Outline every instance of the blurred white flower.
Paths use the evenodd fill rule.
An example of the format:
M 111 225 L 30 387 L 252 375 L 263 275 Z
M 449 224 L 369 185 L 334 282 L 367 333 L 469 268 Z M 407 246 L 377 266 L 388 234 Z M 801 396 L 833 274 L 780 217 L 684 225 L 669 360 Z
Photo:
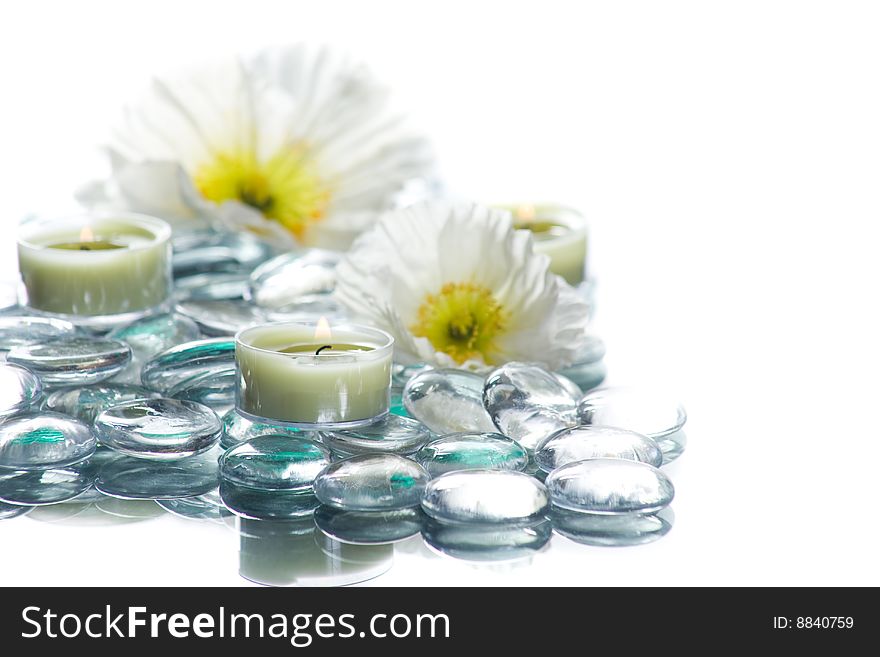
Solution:
M 479 371 L 513 360 L 537 362 L 554 369 L 571 363 L 583 343 L 588 309 L 575 290 L 549 271 L 549 257 L 534 253 L 530 231 L 514 230 L 511 215 L 505 210 L 436 201 L 417 205 L 385 214 L 373 228 L 359 237 L 337 268 L 336 297 L 362 321 L 388 330 L 395 338 L 395 359 L 403 363 L 424 362 L 443 367 L 457 367 Z
M 128 108 L 108 147 L 113 172 L 110 180 L 93 183 L 79 193 L 80 200 L 90 206 L 135 210 L 163 217 L 180 227 L 209 224 L 229 229 L 244 229 L 285 242 L 296 241 L 305 245 L 344 248 L 383 211 L 393 207 L 393 198 L 410 180 L 431 175 L 432 159 L 426 141 L 410 132 L 401 117 L 390 109 L 388 92 L 363 67 L 328 50 L 300 46 L 265 51 L 250 59 L 234 58 L 194 70 L 175 79 L 156 79 L 144 99 Z

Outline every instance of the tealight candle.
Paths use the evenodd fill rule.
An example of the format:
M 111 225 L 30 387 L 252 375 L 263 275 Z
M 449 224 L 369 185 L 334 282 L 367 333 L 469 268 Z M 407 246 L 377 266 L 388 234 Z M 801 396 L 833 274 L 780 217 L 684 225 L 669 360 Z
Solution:
M 317 326 L 292 322 L 262 325 L 241 330 L 236 336 L 236 359 L 238 367 L 236 406 L 239 413 L 253 420 L 279 422 L 307 428 L 357 426 L 370 423 L 386 415 L 389 409 L 393 339 L 390 335 L 377 329 L 352 325 L 333 326 L 332 330 L 323 318 Z
M 498 206 L 510 211 L 513 215 L 515 228 L 530 230 L 533 235 L 535 252 L 548 255 L 551 259 L 550 268 L 552 272 L 562 277 L 571 285 L 576 286 L 583 282 L 586 276 L 587 234 L 586 222 L 582 214 L 571 208 L 552 204 L 517 204 Z
M 61 220 L 37 221 L 25 224 L 21 229 L 18 241 L 19 268 L 26 295 L 25 305 L 40 311 L 83 318 L 124 317 L 131 319 L 151 311 L 166 302 L 171 293 L 171 229 L 165 221 L 141 215 L 121 213 L 117 214 L 84 215 Z

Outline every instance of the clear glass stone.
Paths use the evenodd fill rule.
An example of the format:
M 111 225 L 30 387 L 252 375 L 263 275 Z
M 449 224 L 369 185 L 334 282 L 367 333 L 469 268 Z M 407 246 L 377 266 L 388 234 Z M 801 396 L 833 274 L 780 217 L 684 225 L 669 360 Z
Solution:
M 0 502 L 0 520 L 5 520 L 10 519 L 24 515 L 31 511 L 33 507 L 7 503 L 3 502 Z
M 563 536 L 578 543 L 594 546 L 626 546 L 643 544 L 655 541 L 667 534 L 674 524 L 674 513 L 670 507 L 655 514 L 600 515 L 580 512 L 560 508 L 553 505 L 550 515 L 554 531 Z
M 416 459 L 433 478 L 451 471 L 474 469 L 503 470 L 523 471 L 529 463 L 528 452 L 512 439 L 497 433 L 456 433 L 441 437 L 427 444 L 418 452 Z
M 315 481 L 315 493 L 322 504 L 345 510 L 360 511 L 393 510 L 418 505 L 429 478 L 427 472 L 417 463 L 396 454 L 364 454 L 337 461 L 326 468 Z
M 268 316 L 264 310 L 247 301 L 241 300 L 189 300 L 178 303 L 176 308 L 179 313 L 189 318 L 196 323 L 203 334 L 218 337 L 235 335 L 239 330 L 268 321 Z
M 394 543 L 418 534 L 421 530 L 425 517 L 422 511 L 417 507 L 413 507 L 387 511 L 346 511 L 322 505 L 315 511 L 315 522 L 319 529 L 327 535 L 342 542 L 363 545 Z
M 423 363 L 405 365 L 398 363 L 394 363 L 392 369 L 392 387 L 401 389 L 405 387 L 409 380 L 416 375 L 428 370 L 435 369 L 431 365 Z
M 45 384 L 81 384 L 94 383 L 108 379 L 122 370 L 131 361 L 131 349 L 126 343 L 116 340 L 92 337 L 67 337 L 46 342 L 16 347 L 7 354 L 8 362 L 23 366 L 37 374 Z
M 586 342 L 573 363 L 569 366 L 560 370 L 559 374 L 563 375 L 574 382 L 584 391 L 590 390 L 601 384 L 605 378 L 607 369 L 603 361 L 605 353 L 605 346 L 602 340 L 594 336 L 589 336 Z
M 42 386 L 39 378 L 27 369 L 12 364 L 0 363 L 0 422 L 4 418 L 28 410 L 40 397 L 42 390 Z
M 0 498 L 3 502 L 33 506 L 39 506 L 55 504 L 78 498 L 91 488 L 95 478 L 96 469 L 90 462 L 86 461 L 66 467 L 42 470 L 16 471 L 5 473 L 0 472 Z
M 314 441 L 301 437 L 270 435 L 265 435 L 250 439 L 226 451 L 220 460 L 221 475 L 224 481 L 228 481 L 238 486 L 266 490 L 310 491 L 317 475 L 330 463 L 330 454 L 326 447 Z
M 304 438 L 310 438 L 311 434 L 304 432 L 300 429 L 292 427 L 252 421 L 241 415 L 233 409 L 225 414 L 222 419 L 222 427 L 221 446 L 226 449 L 250 439 L 265 435 L 277 435 Z
M 249 233 L 239 231 L 226 232 L 200 231 L 175 235 L 173 242 L 174 253 L 172 261 L 174 276 L 178 278 L 204 272 L 249 272 L 261 263 L 272 257 L 273 249 L 271 245 Z
M 235 342 L 230 338 L 215 338 L 184 343 L 163 352 L 146 363 L 142 369 L 141 378 L 143 385 L 151 389 L 167 394 L 176 388 L 186 387 L 188 381 L 197 376 L 217 376 L 235 374 Z
M 482 405 L 483 378 L 476 374 L 456 369 L 430 369 L 422 372 L 412 377 L 406 384 L 403 394 L 403 402 L 410 415 L 423 423 L 432 431 L 440 435 L 459 432 L 493 432 L 497 429 Z
M 661 390 L 626 388 L 602 388 L 590 392 L 581 399 L 578 406 L 578 412 L 581 424 L 612 426 L 632 430 L 654 439 L 664 453 L 664 463 L 671 461 L 683 452 L 686 441 L 681 430 L 687 420 L 684 408 Z
M 554 378 L 555 378 L 571 397 L 573 400 L 578 400 L 583 396 L 583 392 L 579 386 L 571 379 L 559 373 L 551 373 Z
M 510 362 L 496 369 L 487 377 L 482 397 L 484 406 L 500 432 L 516 440 L 526 449 L 533 450 L 539 442 L 555 431 L 575 425 L 577 421 L 577 399 L 569 388 L 555 375 L 536 365 L 526 363 Z
M 219 486 L 218 449 L 212 449 L 196 456 L 171 461 L 159 460 L 151 460 L 120 454 L 116 454 L 101 465 L 94 486 L 103 494 L 124 499 L 170 499 L 191 497 L 207 494 Z
M 511 525 L 492 523 L 488 524 L 472 523 L 451 523 L 430 519 L 425 524 L 422 535 L 427 545 L 440 554 L 464 561 L 473 562 L 507 563 L 528 560 L 544 548 L 550 540 L 552 535 L 551 523 L 546 519 L 538 518 L 529 523 L 518 523 Z
M 378 422 L 358 429 L 339 431 L 325 431 L 320 433 L 321 440 L 335 453 L 348 456 L 365 453 L 392 453 L 404 455 L 413 454 L 434 436 L 424 425 L 413 419 L 389 415 Z
M 157 500 L 156 503 L 171 514 L 184 518 L 202 520 L 219 520 L 230 515 L 229 511 L 224 507 L 218 490 L 198 496 L 166 500 Z
M 166 395 L 177 399 L 199 403 L 207 406 L 222 416 L 233 408 L 235 404 L 235 396 L 236 374 L 234 370 L 227 370 L 219 373 L 208 370 L 181 382 L 167 391 Z
M 46 342 L 54 339 L 73 336 L 78 332 L 75 326 L 70 322 L 58 319 L 38 316 L 12 315 L 2 315 L 0 319 L 0 352 L 19 347 Z
M 422 508 L 430 517 L 447 522 L 504 523 L 526 521 L 542 516 L 548 509 L 550 500 L 548 492 L 542 483 L 523 472 L 495 470 L 464 470 L 441 475 L 430 482 L 422 500 Z
M 79 421 L 67 416 L 55 413 L 44 412 L 39 414 L 25 414 L 8 420 L 0 425 L 0 468 L 7 468 L 19 470 L 33 470 L 65 467 L 89 458 L 96 450 L 96 441 L 89 427 Z
M 160 397 L 158 393 L 139 386 L 123 384 L 105 383 L 95 385 L 72 388 L 60 388 L 50 393 L 43 404 L 47 410 L 72 416 L 90 425 L 100 413 L 115 405 L 140 399 L 148 399 Z
M 146 318 L 126 326 L 118 328 L 110 332 L 107 337 L 127 342 L 132 350 L 132 361 L 125 369 L 114 377 L 114 381 L 125 383 L 140 383 L 140 374 L 143 364 L 162 352 L 183 343 L 197 340 L 200 336 L 199 328 L 192 320 L 179 314 L 165 314 Z
M 662 464 L 663 456 L 657 444 L 652 439 L 634 432 L 605 426 L 581 426 L 554 433 L 537 446 L 535 456 L 536 461 L 540 468 L 547 472 L 576 461 L 599 458 L 613 458 L 637 461 L 658 467 Z
M 248 292 L 248 286 L 249 276 L 247 272 L 241 273 L 203 273 L 176 279 L 175 284 L 174 296 L 177 301 L 196 300 L 226 300 L 243 299 Z
M 554 470 L 545 480 L 555 505 L 572 510 L 598 514 L 653 513 L 666 507 L 673 501 L 674 489 L 672 482 L 662 471 L 648 464 L 626 460 L 600 458 L 571 463 Z
M 220 420 L 211 409 L 194 402 L 164 398 L 137 400 L 116 405 L 100 413 L 94 421 L 94 430 L 102 445 L 123 453 L 142 458 L 161 459 L 178 459 L 204 452 L 214 446 L 219 439 L 221 429 Z
M 261 520 L 272 519 L 290 519 L 307 517 L 311 516 L 320 503 L 313 493 L 296 490 L 259 490 L 254 488 L 239 486 L 227 480 L 223 480 L 220 485 L 220 494 L 224 505 L 233 513 L 244 518 Z
M 264 263 L 253 272 L 250 279 L 250 296 L 258 305 L 269 308 L 279 308 L 308 295 L 328 294 L 335 289 L 336 279 L 336 267 L 343 255 L 339 252 L 315 249 L 309 251 L 286 253 Z

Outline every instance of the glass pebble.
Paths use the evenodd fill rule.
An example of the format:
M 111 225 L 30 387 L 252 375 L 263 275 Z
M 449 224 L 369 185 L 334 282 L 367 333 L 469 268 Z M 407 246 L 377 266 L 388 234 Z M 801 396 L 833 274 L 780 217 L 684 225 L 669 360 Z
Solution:
M 600 514 L 651 513 L 663 509 L 673 501 L 674 488 L 670 479 L 660 470 L 650 465 L 634 461 L 615 459 L 592 459 L 568 464 L 553 471 L 546 479 L 546 484 L 555 505 L 572 510 Z
M 405 365 L 398 363 L 394 363 L 392 369 L 392 387 L 401 389 L 406 386 L 410 379 L 416 375 L 428 370 L 435 369 L 431 365 L 423 363 Z
M 159 506 L 172 514 L 183 518 L 205 520 L 219 520 L 231 514 L 223 505 L 218 489 L 200 496 L 155 501 Z
M 13 349 L 7 355 L 8 362 L 23 366 L 38 375 L 44 384 L 78 384 L 94 383 L 108 379 L 122 370 L 131 361 L 131 349 L 126 343 L 113 339 L 90 337 L 64 337 L 47 342 L 20 346 Z
M 174 460 L 150 460 L 117 453 L 100 467 L 94 486 L 103 494 L 124 499 L 165 499 L 186 498 L 207 494 L 219 486 L 219 472 L 217 460 L 220 450 L 212 449 L 196 456 Z
M 456 369 L 430 369 L 413 376 L 406 384 L 403 394 L 403 402 L 410 415 L 423 423 L 432 431 L 440 435 L 458 432 L 493 432 L 497 429 L 484 409 L 482 401 L 483 378 L 476 374 Z
M 685 409 L 661 390 L 610 387 L 595 390 L 584 396 L 579 402 L 578 411 L 581 424 L 612 426 L 632 430 L 654 439 L 664 454 L 664 464 L 676 459 L 685 449 L 686 439 L 682 430 L 687 418 Z
M 142 370 L 141 379 L 144 386 L 166 394 L 176 387 L 180 387 L 195 376 L 211 374 L 217 376 L 235 372 L 235 342 L 230 338 L 215 338 L 188 342 L 169 349 L 156 356 L 145 364 Z
M 167 391 L 167 396 L 177 399 L 196 402 L 209 407 L 219 415 L 223 415 L 234 407 L 235 399 L 236 374 L 234 370 L 226 370 L 219 373 L 208 370 L 181 382 Z
M 285 490 L 310 491 L 317 475 L 330 463 L 330 454 L 326 447 L 314 441 L 301 437 L 270 435 L 265 435 L 250 439 L 226 451 L 220 460 L 221 475 L 225 481 L 229 481 L 239 486 L 254 488 L 260 490 Z
M 232 232 L 195 231 L 174 236 L 172 265 L 175 278 L 184 277 L 203 272 L 249 272 L 273 255 L 273 249 L 270 244 L 249 233 L 238 231 Z
M 0 363 L 0 420 L 15 414 L 24 412 L 39 399 L 42 391 L 42 385 L 39 378 L 27 369 L 12 364 Z
M 417 463 L 396 454 L 363 454 L 338 461 L 325 468 L 315 481 L 315 493 L 322 504 L 345 510 L 360 511 L 393 510 L 418 505 L 429 478 L 427 472 Z
M 40 506 L 54 504 L 78 498 L 91 488 L 95 477 L 96 468 L 86 461 L 62 468 L 24 471 L 9 471 L 0 474 L 0 498 L 3 502 L 33 506 Z
M 24 515 L 31 511 L 34 507 L 15 504 L 11 504 L 3 502 L 0 502 L 0 520 L 5 520 L 10 519 Z
M 143 364 L 161 352 L 186 342 L 197 340 L 200 336 L 199 328 L 191 319 L 179 314 L 164 314 L 146 318 L 126 326 L 118 328 L 110 332 L 107 337 L 127 342 L 132 350 L 132 360 L 126 368 L 114 377 L 114 381 L 140 384 L 140 372 Z
M 612 458 L 643 462 L 656 467 L 662 464 L 663 456 L 658 446 L 653 440 L 635 432 L 605 426 L 582 426 L 564 430 L 552 434 L 537 446 L 535 456 L 536 461 L 540 468 L 547 472 L 576 461 L 599 458 Z
M 159 393 L 154 392 L 140 386 L 111 383 L 104 383 L 95 385 L 70 388 L 60 388 L 50 393 L 43 404 L 47 410 L 72 416 L 90 425 L 100 413 L 109 408 L 118 404 L 139 399 L 159 398 Z
M 578 400 L 583 396 L 583 391 L 573 380 L 561 374 L 551 372 L 552 375 L 573 399 Z
M 447 473 L 432 480 L 426 489 L 421 504 L 424 511 L 433 518 L 447 522 L 504 523 L 527 521 L 541 516 L 548 510 L 550 499 L 548 492 L 542 483 L 523 472 L 495 470 L 466 470 Z
M 220 494 L 224 505 L 233 513 L 244 518 L 264 520 L 269 519 L 293 519 L 311 516 L 320 503 L 313 493 L 296 490 L 259 490 L 254 488 L 239 486 L 229 481 L 225 480 L 220 483 Z
M 178 459 L 201 453 L 211 448 L 219 439 L 221 429 L 220 420 L 211 409 L 194 402 L 163 398 L 156 398 L 122 403 L 100 413 L 94 421 L 94 431 L 103 445 L 120 452 L 143 458 L 160 459 Z
M 529 463 L 529 454 L 515 441 L 498 433 L 455 433 L 438 438 L 424 446 L 417 454 L 416 459 L 428 472 L 433 477 L 454 471 L 473 469 L 503 470 L 523 471 Z
M 39 414 L 24 414 L 8 420 L 0 425 L 0 468 L 9 468 L 19 470 L 33 470 L 65 467 L 89 458 L 96 450 L 96 441 L 89 427 L 79 421 L 67 416 L 55 413 L 43 412 Z
M 605 353 L 605 346 L 602 340 L 594 336 L 589 336 L 586 342 L 573 363 L 569 366 L 560 370 L 559 374 L 563 375 L 573 381 L 584 391 L 595 388 L 603 382 L 608 371 L 603 361 Z
M 249 273 L 245 272 L 238 273 L 204 273 L 187 276 L 175 280 L 174 296 L 178 301 L 193 300 L 224 300 L 243 299 L 248 292 Z
M 509 563 L 528 560 L 543 549 L 552 538 L 552 526 L 548 520 L 540 518 L 525 524 L 519 523 L 511 525 L 497 524 L 451 523 L 430 519 L 426 522 L 421 535 L 429 547 L 442 555 L 465 561 L 479 563 Z
M 539 442 L 555 431 L 575 425 L 577 421 L 577 399 L 557 376 L 536 365 L 526 363 L 510 362 L 496 369 L 487 377 L 482 397 L 484 406 L 500 432 L 516 440 L 526 449 L 533 450 Z
M 236 412 L 235 409 L 231 409 L 222 417 L 222 427 L 221 446 L 226 449 L 252 438 L 265 435 L 276 435 L 296 437 L 310 437 L 300 429 L 292 427 L 252 421 Z
M 315 512 L 315 522 L 319 529 L 327 535 L 337 540 L 347 543 L 364 545 L 394 543 L 408 538 L 417 534 L 421 531 L 425 516 L 418 506 L 388 511 L 346 511 L 322 505 Z
M 378 422 L 358 429 L 339 431 L 325 431 L 320 433 L 321 439 L 334 453 L 348 456 L 364 453 L 392 453 L 404 455 L 413 454 L 434 436 L 424 425 L 413 419 L 389 415 Z
M 58 319 L 38 316 L 12 315 L 2 315 L 0 319 L 0 352 L 19 347 L 46 342 L 54 339 L 73 336 L 77 333 L 76 327 L 70 322 Z
M 246 300 L 187 300 L 177 304 L 176 308 L 179 313 L 189 318 L 196 323 L 203 334 L 210 336 L 232 336 L 242 329 L 266 322 L 268 318 L 266 312 Z
M 250 280 L 250 296 L 258 305 L 269 308 L 279 308 L 308 295 L 328 294 L 334 290 L 336 282 L 336 267 L 343 255 L 339 252 L 315 249 L 304 252 L 295 252 L 283 254 L 263 263 L 252 274 Z
M 637 545 L 653 542 L 666 535 L 670 530 L 674 522 L 674 513 L 670 507 L 655 514 L 602 515 L 578 512 L 554 506 L 550 515 L 555 532 L 578 543 L 594 546 L 606 546 L 611 547 Z

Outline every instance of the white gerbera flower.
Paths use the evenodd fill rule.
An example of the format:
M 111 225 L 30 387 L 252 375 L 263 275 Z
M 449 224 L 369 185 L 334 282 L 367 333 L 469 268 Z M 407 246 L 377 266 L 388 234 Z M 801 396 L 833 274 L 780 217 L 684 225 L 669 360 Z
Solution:
M 235 229 L 243 228 L 289 242 L 293 238 L 304 245 L 344 248 L 383 211 L 392 207 L 393 197 L 413 178 L 430 175 L 432 163 L 426 141 L 413 135 L 390 109 L 388 91 L 374 80 L 363 67 L 329 51 L 296 47 L 266 51 L 251 59 L 235 58 L 193 71 L 177 79 L 155 80 L 144 100 L 128 109 L 109 146 L 113 175 L 110 181 L 90 185 L 79 196 L 88 205 L 138 210 L 161 216 L 178 225 L 209 223 Z
M 513 360 L 537 362 L 554 369 L 572 362 L 584 338 L 588 308 L 573 288 L 549 271 L 549 257 L 534 253 L 530 231 L 515 230 L 509 212 L 470 204 L 450 204 L 437 200 L 388 213 L 369 231 L 359 237 L 338 267 L 336 296 L 357 318 L 390 331 L 395 337 L 395 358 L 403 363 L 426 362 L 442 367 L 459 367 L 478 371 Z

